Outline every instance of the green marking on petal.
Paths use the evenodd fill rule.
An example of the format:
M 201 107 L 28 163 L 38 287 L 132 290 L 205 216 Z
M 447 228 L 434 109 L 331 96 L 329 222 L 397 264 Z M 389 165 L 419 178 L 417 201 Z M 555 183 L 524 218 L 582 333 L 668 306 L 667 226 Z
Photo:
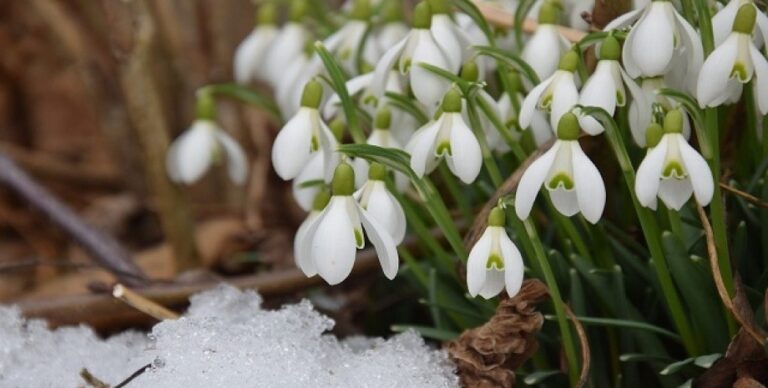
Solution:
M 750 81 L 749 76 L 746 67 L 743 63 L 739 62 L 735 62 L 731 74 L 731 78 L 735 78 L 741 83 L 746 83 Z
M 553 95 L 549 90 L 542 98 L 539 105 L 544 110 L 549 110 L 550 107 L 553 99 Z
M 403 68 L 403 72 L 407 73 L 408 72 L 409 72 L 412 62 L 411 58 L 407 58 L 404 62 Z
M 316 136 L 313 135 L 311 138 L 311 142 L 310 151 L 313 152 L 318 151 L 319 149 L 319 142 Z
M 487 261 L 486 264 L 486 269 L 490 270 L 494 269 L 499 270 L 499 271 L 504 270 L 504 263 L 501 257 L 498 255 L 494 253 L 489 256 Z
M 666 179 L 670 179 L 672 178 L 680 180 L 685 179 L 687 175 L 683 166 L 679 161 L 670 161 L 666 164 L 661 176 Z
M 626 101 L 624 93 L 617 91 L 616 95 L 617 105 L 618 106 L 625 106 Z
M 339 54 L 339 59 L 343 61 L 344 61 L 348 60 L 351 56 L 352 54 L 352 50 L 349 48 L 345 48 L 341 50 Z
M 555 175 L 547 184 L 548 189 L 555 190 L 562 186 L 566 190 L 572 190 L 574 187 L 574 182 L 571 176 L 564 172 L 560 172 Z
M 439 156 L 448 155 L 452 155 L 451 145 L 448 141 L 444 141 L 440 143 L 439 143 L 436 149 L 436 155 Z
M 355 239 L 356 245 L 357 247 L 361 247 L 364 246 L 364 240 L 362 231 L 359 229 L 355 229 L 354 232 Z
M 368 95 L 364 97 L 362 101 L 364 105 L 377 106 L 378 104 L 378 99 L 373 95 Z

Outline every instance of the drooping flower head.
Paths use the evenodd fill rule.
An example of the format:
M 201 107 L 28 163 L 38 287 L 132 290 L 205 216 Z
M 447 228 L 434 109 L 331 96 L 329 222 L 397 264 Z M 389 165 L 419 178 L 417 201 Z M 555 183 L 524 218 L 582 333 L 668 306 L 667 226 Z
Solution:
M 306 211 L 311 211 L 316 195 L 326 187 L 325 150 L 321 147 L 318 151 L 313 153 L 306 164 L 298 175 L 291 181 L 292 192 L 294 199 L 300 207 Z M 346 128 L 346 124 L 340 117 L 327 124 L 337 142 L 340 141 Z M 332 158 L 334 163 L 338 163 L 338 158 Z
M 343 68 L 348 72 L 352 74 L 359 73 L 357 61 L 358 57 L 358 50 L 361 49 L 361 45 L 366 44 L 362 47 L 363 63 L 370 65 L 376 62 L 380 55 L 377 46 L 363 41 L 370 24 L 371 8 L 370 0 L 353 0 L 352 7 L 349 16 L 349 20 L 336 32 L 327 38 L 324 42 L 325 47 L 338 58 Z
M 301 245 L 299 256 L 302 260 L 302 270 L 308 274 L 316 273 L 331 285 L 338 284 L 350 275 L 353 268 L 357 250 L 364 248 L 366 235 L 374 247 L 385 276 L 391 280 L 396 276 L 399 264 L 396 245 L 386 228 L 354 199 L 354 171 L 350 165 L 341 162 L 336 168 L 332 182 L 332 196 L 328 204 L 312 223 L 308 226 Z
M 403 241 L 406 231 L 406 218 L 403 208 L 387 187 L 386 182 L 388 171 L 386 167 L 377 163 L 373 163 L 368 172 L 368 181 L 353 195 L 363 209 L 369 212 L 370 216 L 378 222 L 389 234 L 395 244 L 399 244 Z
M 551 76 L 532 89 L 523 102 L 520 113 L 519 121 L 521 128 L 527 128 L 531 125 L 536 110 L 550 113 L 551 128 L 556 128 L 563 114 L 570 111 L 578 102 L 579 94 L 575 80 L 575 72 L 578 66 L 578 54 L 574 51 L 569 51 L 560 61 L 557 71 Z
M 467 284 L 470 295 L 474 297 L 479 294 L 487 300 L 499 294 L 505 287 L 508 295 L 513 298 L 519 291 L 523 281 L 524 267 L 521 254 L 507 234 L 505 229 L 506 223 L 504 210 L 496 206 L 489 215 L 487 228 L 470 252 L 467 264 Z
M 671 110 L 665 117 L 663 127 L 657 124 L 652 124 L 647 131 L 647 143 L 649 147 L 648 153 L 638 168 L 635 186 L 637 198 L 641 205 L 654 209 L 657 205 L 657 197 L 661 199 L 669 209 L 679 210 L 693 194 L 700 205 L 705 206 L 711 201 L 714 191 L 714 183 L 712 173 L 703 157 L 691 147 L 682 135 L 683 115 L 679 110 Z
M 743 85 L 754 79 L 755 83 L 754 91 L 758 107 L 763 115 L 768 114 L 768 61 L 754 43 L 752 36 L 758 12 L 754 4 L 744 4 L 739 8 L 734 20 L 731 34 L 710 55 L 706 60 L 699 75 L 697 93 L 697 97 L 701 105 L 705 107 L 717 106 L 727 102 L 736 102 L 743 91 Z
M 466 34 L 451 17 L 451 8 L 446 0 L 428 0 L 432 15 L 431 24 L 430 29 L 438 45 L 445 54 L 448 61 L 449 71 L 456 73 L 464 62 L 469 56 L 470 39 Z
M 551 76 L 557 69 L 562 56 L 570 49 L 570 43 L 560 33 L 558 27 L 561 9 L 559 5 L 551 1 L 545 1 L 540 7 L 538 19 L 539 23 L 534 33 L 525 46 L 521 55 L 522 59 L 531 66 L 536 73 L 539 79 L 545 79 Z
M 394 137 L 390 130 L 392 123 L 392 114 L 388 106 L 383 106 L 376 114 L 374 122 L 373 129 L 366 142 L 367 144 L 385 148 L 390 148 L 403 150 L 404 148 L 400 142 Z M 369 174 L 369 162 L 362 158 L 357 158 L 353 160 L 353 165 L 356 175 L 356 187 L 361 187 L 366 182 L 366 178 Z M 398 189 L 403 191 L 408 187 L 409 181 L 406 175 L 399 172 L 395 172 L 395 184 Z
M 482 164 L 482 155 L 479 143 L 473 132 L 464 121 L 461 113 L 462 109 L 462 101 L 461 92 L 454 86 L 446 93 L 441 106 L 441 112 L 436 120 L 431 121 L 415 132 L 411 140 L 406 146 L 406 150 L 411 154 L 411 167 L 417 175 L 421 176 L 433 170 L 444 157 L 450 170 L 465 183 L 470 184 L 478 177 Z
M 604 210 L 606 195 L 604 182 L 598 170 L 584 153 L 578 141 L 580 131 L 577 117 L 572 113 L 568 112 L 561 117 L 557 132 L 557 139 L 552 147 L 537 159 L 525 170 L 517 189 L 515 203 L 516 212 L 519 218 L 524 219 L 528 217 L 533 206 L 536 197 L 542 186 L 546 188 L 556 209 L 565 216 L 572 216 L 580 212 L 589 222 L 594 223 L 598 222 Z
M 313 222 L 317 219 L 328 204 L 331 198 L 330 193 L 327 189 L 323 189 L 316 192 L 306 219 L 300 225 L 295 234 L 293 247 L 294 259 L 297 266 L 308 277 L 316 276 L 317 272 L 311 261 L 311 255 L 306 255 L 310 253 L 302 249 L 304 243 L 309 229 Z
M 310 34 L 302 22 L 308 11 L 308 7 L 307 0 L 291 0 L 289 16 L 288 20 L 280 29 L 269 48 L 263 63 L 265 75 L 275 89 L 283 80 L 282 76 L 287 68 L 292 64 L 295 59 L 302 56 L 309 38 Z
M 256 80 L 264 81 L 268 81 L 267 75 L 264 64 L 267 57 L 266 53 L 269 49 L 278 31 L 276 23 L 276 8 L 274 4 L 270 3 L 265 3 L 259 7 L 256 26 L 252 31 L 238 46 L 235 53 L 234 64 L 234 74 L 236 82 L 243 84 Z

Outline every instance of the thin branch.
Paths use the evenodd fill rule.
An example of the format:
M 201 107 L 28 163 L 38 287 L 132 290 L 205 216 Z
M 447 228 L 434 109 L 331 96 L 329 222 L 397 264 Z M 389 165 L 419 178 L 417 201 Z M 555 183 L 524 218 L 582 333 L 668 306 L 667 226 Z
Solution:
M 61 202 L 43 187 L 38 184 L 9 158 L 4 153 L 0 152 L 0 183 L 8 187 L 31 206 L 48 217 L 52 223 L 63 231 L 87 252 L 101 265 L 127 284 L 139 286 L 145 283 L 146 277 L 137 265 L 131 260 L 130 256 L 117 241 L 110 236 L 90 226 L 80 219 L 75 212 Z
M 112 295 L 116 298 L 124 302 L 134 308 L 158 320 L 173 320 L 178 319 L 179 315 L 172 311 L 142 296 L 121 284 L 116 284 L 113 289 Z
M 121 382 L 116 385 L 115 388 L 121 388 L 125 387 L 132 381 L 139 376 L 146 372 L 148 369 L 152 367 L 152 364 L 147 364 L 138 369 L 127 378 Z
M 579 338 L 581 351 L 581 356 L 582 362 L 580 376 L 576 387 L 579 388 L 584 387 L 587 383 L 589 376 L 591 361 L 591 353 L 587 335 L 583 326 L 571 309 L 567 304 L 564 304 L 566 314 L 573 324 Z
M 722 189 L 730 193 L 742 198 L 751 203 L 759 207 L 768 208 L 768 204 L 760 199 L 748 193 L 726 184 L 727 183 L 720 182 L 719 184 Z

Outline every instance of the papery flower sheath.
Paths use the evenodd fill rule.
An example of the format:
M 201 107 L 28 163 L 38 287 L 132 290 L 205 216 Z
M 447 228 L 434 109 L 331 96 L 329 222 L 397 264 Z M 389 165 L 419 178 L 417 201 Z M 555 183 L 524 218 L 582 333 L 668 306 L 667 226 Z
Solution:
M 593 106 L 602 108 L 611 115 L 615 114 L 616 106 L 625 106 L 628 100 L 627 89 L 633 101 L 646 98 L 641 89 L 629 75 L 623 70 L 619 61 L 621 50 L 620 42 L 611 35 L 604 40 L 599 53 L 600 59 L 594 72 L 584 85 L 579 98 L 579 104 L 585 106 Z M 584 131 L 592 136 L 604 132 L 603 126 L 593 117 L 584 115 L 579 118 L 580 124 Z M 646 116 L 651 114 L 646 104 L 638 104 L 636 114 Z
M 658 196 L 669 209 L 679 210 L 693 194 L 700 205 L 705 206 L 711 201 L 714 191 L 714 180 L 708 165 L 702 156 L 690 146 L 681 133 L 682 127 L 682 113 L 678 110 L 672 110 L 665 116 L 663 128 L 657 124 L 652 125 L 647 132 L 649 149 L 644 159 L 637 170 L 635 189 L 639 203 L 643 206 L 656 209 Z
M 354 199 L 354 171 L 350 165 L 343 163 L 336 168 L 332 182 L 332 196 L 327 206 L 307 228 L 301 244 L 299 256 L 302 260 L 302 270 L 306 273 L 316 273 L 332 286 L 339 283 L 351 274 L 357 250 L 364 248 L 366 235 L 373 245 L 386 278 L 393 279 L 397 273 L 399 261 L 396 245 L 386 228 Z
M 450 87 L 450 82 L 422 67 L 421 64 L 427 64 L 450 71 L 451 63 L 447 55 L 437 43 L 435 37 L 430 29 L 432 17 L 429 4 L 423 0 L 413 10 L 413 27 L 406 37 L 388 50 L 377 63 L 371 85 L 377 97 L 381 97 L 384 93 L 390 70 L 396 68 L 403 75 L 408 75 L 412 91 L 419 102 L 429 107 L 435 107 L 442 96 Z
M 373 219 L 377 220 L 380 225 L 388 232 L 395 244 L 399 244 L 403 241 L 406 231 L 406 219 L 404 211 L 401 205 L 388 189 L 385 182 L 388 172 L 386 168 L 382 165 L 377 163 L 373 163 L 370 168 L 368 174 L 368 180 L 354 195 L 360 206 L 367 211 Z
M 558 70 L 551 76 L 532 89 L 523 102 L 520 113 L 519 122 L 521 128 L 527 128 L 532 124 L 535 110 L 550 112 L 550 123 L 552 128 L 556 128 L 562 115 L 569 111 L 578 103 L 579 95 L 575 80 L 575 74 L 578 64 L 578 54 L 571 50 L 561 59 Z
M 322 119 L 318 110 L 322 97 L 323 91 L 322 86 L 317 80 L 311 80 L 304 88 L 301 107 L 294 117 L 287 122 L 277 135 L 272 150 L 272 163 L 276 172 L 282 179 L 287 180 L 295 178 L 302 170 L 309 160 L 311 155 L 321 149 L 324 156 L 325 181 L 330 181 L 334 169 L 339 161 L 340 157 L 336 150 L 337 142 L 332 132 Z
M 200 179 L 205 172 L 213 165 L 221 162 L 225 157 L 229 177 L 234 183 L 241 184 L 245 182 L 248 169 L 246 156 L 241 146 L 213 121 L 209 119 L 198 119 L 192 123 L 191 127 L 175 140 L 169 148 L 166 157 L 166 167 L 170 177 L 174 181 L 186 184 L 191 184 Z
M 768 114 L 768 61 L 760 50 L 755 46 L 752 36 L 758 11 L 753 4 L 744 4 L 738 11 L 733 24 L 733 31 L 710 55 L 706 60 L 699 75 L 697 93 L 698 102 L 704 107 L 718 106 L 724 103 L 737 101 L 743 91 L 743 85 L 754 79 L 755 83 L 754 90 L 758 108 L 763 115 Z
M 504 210 L 496 206 L 491 212 L 488 219 L 488 225 L 485 231 L 470 252 L 467 263 L 467 285 L 469 293 L 473 297 L 479 294 L 484 298 L 489 299 L 499 294 L 505 287 L 508 295 L 513 298 L 519 291 L 523 281 L 524 267 L 521 254 L 506 232 L 505 228 L 506 224 Z
M 467 125 L 462 117 L 462 97 L 458 89 L 454 87 L 445 94 L 442 105 L 442 112 L 436 120 L 431 121 L 418 130 L 407 145 L 406 150 L 411 154 L 411 167 L 418 176 L 422 176 L 435 168 L 444 157 L 451 172 L 465 183 L 470 184 L 478 177 L 482 164 L 482 155 L 479 143 L 473 132 Z
M 652 1 L 644 8 L 629 12 L 614 20 L 605 27 L 605 31 L 624 28 L 633 25 L 624 43 L 622 55 L 623 63 L 627 72 L 632 78 L 661 76 L 673 72 L 678 75 L 672 81 L 679 82 L 680 86 L 693 91 L 695 89 L 698 72 L 703 61 L 703 50 L 699 36 L 695 29 L 677 12 L 672 2 L 663 0 Z
M 267 81 L 267 76 L 264 65 L 268 50 L 278 32 L 278 29 L 275 23 L 276 19 L 276 9 L 274 4 L 267 3 L 260 6 L 258 11 L 257 24 L 250 34 L 239 44 L 235 52 L 234 65 L 234 74 L 236 82 L 243 84 L 256 80 Z
M 601 217 L 605 206 L 606 194 L 604 182 L 596 167 L 584 153 L 578 141 L 580 131 L 577 118 L 574 114 L 569 112 L 562 116 L 557 132 L 558 139 L 551 148 L 537 159 L 525 170 L 518 186 L 515 198 L 515 209 L 519 218 L 524 219 L 529 216 L 536 197 L 542 186 L 546 188 L 556 209 L 565 216 L 572 216 L 581 212 L 585 219 L 592 223 L 597 223 Z

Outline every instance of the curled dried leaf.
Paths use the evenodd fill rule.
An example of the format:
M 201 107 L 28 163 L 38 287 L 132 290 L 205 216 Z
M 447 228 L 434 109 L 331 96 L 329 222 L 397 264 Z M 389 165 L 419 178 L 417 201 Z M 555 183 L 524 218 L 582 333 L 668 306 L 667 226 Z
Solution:
M 546 285 L 535 279 L 529 279 L 524 282 L 520 291 L 515 297 L 501 301 L 494 316 L 485 325 L 464 332 L 458 339 L 448 344 L 448 350 L 457 367 L 463 386 L 476 387 L 511 387 L 515 381 L 514 371 L 531 357 L 538 347 L 536 335 L 541 328 L 544 320 L 542 315 L 535 306 L 550 298 Z

